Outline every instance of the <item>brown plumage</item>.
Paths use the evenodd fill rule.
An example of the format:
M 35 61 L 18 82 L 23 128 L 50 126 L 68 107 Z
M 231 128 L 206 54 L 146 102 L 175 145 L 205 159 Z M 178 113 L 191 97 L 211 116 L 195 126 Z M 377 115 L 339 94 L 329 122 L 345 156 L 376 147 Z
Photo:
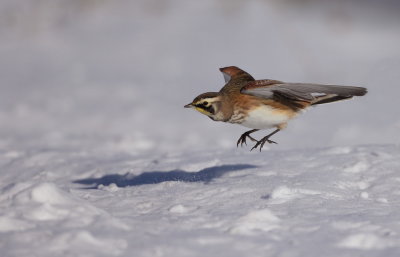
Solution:
M 351 98 L 354 96 L 361 96 L 366 94 L 367 90 L 362 87 L 343 86 L 300 83 L 286 83 L 281 81 L 268 79 L 264 80 L 255 80 L 251 75 L 235 66 L 228 66 L 220 69 L 224 76 L 226 83 L 219 92 L 212 92 L 204 93 L 198 96 L 189 104 L 184 107 L 188 107 L 193 108 L 205 115 L 216 121 L 221 121 L 243 125 L 253 129 L 243 134 L 238 140 L 237 145 L 245 143 L 248 138 L 256 143 L 251 150 L 260 147 L 260 151 L 266 142 L 271 143 L 277 143 L 269 139 L 271 136 L 287 126 L 287 122 L 309 106 L 333 102 Z M 260 140 L 254 139 L 250 134 L 261 129 L 267 128 L 277 128 L 273 132 Z

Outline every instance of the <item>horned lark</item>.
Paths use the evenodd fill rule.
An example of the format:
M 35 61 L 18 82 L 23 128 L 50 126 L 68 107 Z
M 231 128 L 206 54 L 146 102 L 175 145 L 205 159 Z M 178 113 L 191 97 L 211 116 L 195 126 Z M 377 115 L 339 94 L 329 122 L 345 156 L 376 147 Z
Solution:
M 326 85 L 303 83 L 287 83 L 275 80 L 266 79 L 264 80 L 255 80 L 251 75 L 235 66 L 225 67 L 220 69 L 224 76 L 226 85 L 218 92 L 210 92 L 204 93 L 196 97 L 191 103 L 184 106 L 186 108 L 193 108 L 203 114 L 215 121 L 220 121 L 239 124 L 252 129 L 242 134 L 237 142 L 237 146 L 245 144 L 247 138 L 257 143 L 255 143 L 251 150 L 259 148 L 261 150 L 266 142 L 277 144 L 269 138 L 286 127 L 289 120 L 297 116 L 303 110 L 310 106 L 338 101 L 351 98 L 354 96 L 364 96 L 367 92 L 366 88 L 361 87 L 330 85 Z M 250 134 L 261 129 L 268 129 L 271 128 L 277 128 L 272 132 L 260 140 L 253 138 Z

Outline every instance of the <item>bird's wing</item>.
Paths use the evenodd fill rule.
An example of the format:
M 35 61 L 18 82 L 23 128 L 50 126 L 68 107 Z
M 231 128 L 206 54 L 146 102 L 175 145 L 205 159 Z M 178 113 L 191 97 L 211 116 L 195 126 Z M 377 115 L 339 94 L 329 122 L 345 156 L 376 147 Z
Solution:
M 233 79 L 244 79 L 250 81 L 254 81 L 254 79 L 251 75 L 246 72 L 235 66 L 230 66 L 226 67 L 220 68 L 220 70 L 223 74 L 225 82 L 226 83 L 227 83 Z
M 221 71 L 223 75 L 225 83 L 228 83 L 231 79 L 231 75 L 230 75 L 227 73 L 223 71 Z
M 345 86 L 299 83 L 285 83 L 280 81 L 270 80 L 259 80 L 250 82 L 241 88 L 241 93 L 267 99 L 282 98 L 286 98 L 287 100 L 302 101 L 313 103 L 316 103 L 320 100 L 325 100 L 328 98 L 338 100 L 349 98 L 353 96 L 361 96 L 366 94 L 367 90 L 362 87 Z

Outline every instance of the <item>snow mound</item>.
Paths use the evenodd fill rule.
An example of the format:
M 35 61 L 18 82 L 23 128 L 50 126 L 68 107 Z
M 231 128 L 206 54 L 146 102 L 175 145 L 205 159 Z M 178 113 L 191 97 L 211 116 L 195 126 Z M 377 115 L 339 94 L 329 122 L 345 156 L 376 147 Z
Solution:
M 37 220 L 41 221 L 54 220 L 63 220 L 74 219 L 80 226 L 91 224 L 96 216 L 104 214 L 104 211 L 87 204 L 80 199 L 72 196 L 71 194 L 62 190 L 52 183 L 40 183 L 31 186 L 14 195 L 14 201 L 15 207 L 26 205 L 30 206 L 29 210 L 23 212 L 22 216 L 30 220 Z
M 169 207 L 169 212 L 178 214 L 182 214 L 190 212 L 196 209 L 197 207 L 182 205 L 183 204 L 179 204 L 175 205 L 170 208 Z
M 49 252 L 60 253 L 67 252 L 79 254 L 88 254 L 92 256 L 97 254 L 103 255 L 105 254 L 114 256 L 115 255 L 119 255 L 124 252 L 128 244 L 127 244 L 126 240 L 121 239 L 105 238 L 100 238 L 99 236 L 95 236 L 91 233 L 85 230 L 80 230 L 72 232 L 63 233 L 54 238 L 49 246 Z
M 270 196 L 272 204 L 273 203 L 284 203 L 288 201 L 308 195 L 317 195 L 321 194 L 321 192 L 312 190 L 296 188 L 290 188 L 286 186 L 279 186 L 273 190 Z
M 229 232 L 233 234 L 244 235 L 255 235 L 261 232 L 267 232 L 276 229 L 280 227 L 280 220 L 277 216 L 273 214 L 271 210 L 267 209 L 258 210 L 252 211 L 237 220 L 235 225 L 231 228 L 230 228 Z
M 359 173 L 367 170 L 369 167 L 368 163 L 365 161 L 359 161 L 349 166 L 344 169 L 345 172 L 355 173 Z
M 30 189 L 31 195 L 31 199 L 39 203 L 48 204 L 60 204 L 69 205 L 74 203 L 73 200 L 66 196 L 66 194 L 61 191 L 55 184 L 49 183 L 44 183 L 37 185 Z
M 393 242 L 389 239 L 382 238 L 370 233 L 358 233 L 360 234 L 355 234 L 348 236 L 341 241 L 338 245 L 340 247 L 358 249 L 362 250 L 383 249 L 394 246 Z

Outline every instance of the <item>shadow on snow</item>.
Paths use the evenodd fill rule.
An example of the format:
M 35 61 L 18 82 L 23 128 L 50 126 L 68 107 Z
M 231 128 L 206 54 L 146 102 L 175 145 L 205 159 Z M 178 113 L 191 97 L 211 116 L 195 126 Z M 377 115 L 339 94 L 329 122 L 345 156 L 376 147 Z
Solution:
M 155 184 L 170 181 L 195 182 L 200 182 L 209 183 L 214 179 L 222 176 L 226 173 L 245 169 L 256 168 L 257 166 L 246 164 L 238 164 L 234 165 L 228 165 L 216 166 L 203 169 L 197 172 L 188 172 L 180 170 L 175 170 L 163 172 L 159 171 L 145 172 L 137 176 L 128 173 L 123 175 L 117 174 L 106 175 L 99 178 L 89 178 L 72 181 L 75 183 L 91 185 L 85 189 L 94 189 L 101 185 L 107 186 L 114 183 L 119 187 L 136 186 L 148 184 Z

